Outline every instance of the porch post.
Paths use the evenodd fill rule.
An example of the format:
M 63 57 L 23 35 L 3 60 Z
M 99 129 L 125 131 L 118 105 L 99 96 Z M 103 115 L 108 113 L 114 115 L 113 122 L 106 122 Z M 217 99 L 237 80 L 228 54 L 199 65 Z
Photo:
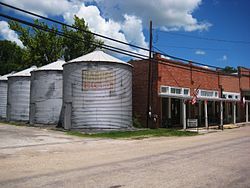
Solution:
M 183 112 L 182 110 L 182 115 L 183 129 L 186 130 L 186 106 L 185 99 L 183 99 L 182 102 L 182 108 Z
M 201 126 L 201 116 L 202 118 L 201 109 L 201 105 L 202 101 L 198 101 L 198 113 L 199 123 Z
M 236 124 L 236 102 L 233 102 L 233 124 Z
M 248 109 L 249 111 L 248 106 L 248 102 L 246 102 L 246 121 L 248 124 L 249 120 L 248 121 L 249 118 L 248 113 L 249 113 Z
M 220 126 L 223 131 L 223 101 L 220 101 Z
M 205 117 L 205 126 L 208 130 L 208 120 L 207 107 L 207 101 L 204 101 L 204 105 Z
M 226 123 L 230 122 L 229 121 L 229 112 L 228 107 L 229 103 L 227 102 L 225 102 L 225 113 Z
M 168 101 L 168 118 L 171 119 L 171 98 L 169 96 Z

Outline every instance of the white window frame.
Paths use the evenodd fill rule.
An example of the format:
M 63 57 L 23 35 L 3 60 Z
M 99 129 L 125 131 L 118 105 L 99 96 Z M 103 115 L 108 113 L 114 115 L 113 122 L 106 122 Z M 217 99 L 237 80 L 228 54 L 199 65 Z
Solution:
M 240 100 L 241 98 L 241 97 L 240 93 L 232 92 L 227 92 L 223 91 L 222 95 L 226 97 L 222 97 L 226 99 L 227 99 L 231 100 L 229 99 L 234 100 Z M 229 96 L 232 96 L 232 98 L 229 98 Z
M 199 89 L 198 94 L 198 98 L 219 98 L 219 96 L 218 93 L 219 95 L 218 91 L 214 90 L 209 90 Z M 203 92 L 212 92 L 212 96 L 204 96 L 200 94 Z
M 172 96 L 190 96 L 190 88 L 184 88 L 180 87 L 168 86 L 161 85 L 160 88 L 160 94 L 162 95 L 166 94 Z M 171 89 L 179 89 L 181 90 L 180 94 L 172 93 L 171 94 Z M 188 90 L 188 94 L 184 94 L 184 90 Z M 166 92 L 162 92 L 164 87 L 165 90 L 166 88 Z

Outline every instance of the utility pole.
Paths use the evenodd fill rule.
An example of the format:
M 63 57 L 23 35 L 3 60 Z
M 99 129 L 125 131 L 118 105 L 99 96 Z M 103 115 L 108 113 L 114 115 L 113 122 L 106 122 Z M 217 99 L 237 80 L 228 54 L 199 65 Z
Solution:
M 149 123 L 152 121 L 150 121 L 152 117 L 152 105 L 151 101 L 152 97 L 152 81 L 151 83 L 152 79 L 152 20 L 150 20 L 150 26 L 149 30 L 150 34 L 149 35 L 150 39 L 149 46 L 149 56 L 148 73 L 148 94 L 147 101 L 148 99 L 147 104 L 147 128 L 151 127 L 150 126 Z

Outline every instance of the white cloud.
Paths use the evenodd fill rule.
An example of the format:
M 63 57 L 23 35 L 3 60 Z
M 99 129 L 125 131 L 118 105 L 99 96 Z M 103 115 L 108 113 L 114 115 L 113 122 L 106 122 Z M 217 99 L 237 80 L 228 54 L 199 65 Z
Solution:
M 63 16 L 63 17 L 67 23 L 72 23 L 75 14 L 79 17 L 85 19 L 89 26 L 90 30 L 109 37 L 115 39 L 147 48 L 148 45 L 145 40 L 145 37 L 143 33 L 143 27 L 148 28 L 149 20 L 153 20 L 153 26 L 165 30 L 178 31 L 176 30 L 194 31 L 196 30 L 201 31 L 209 29 L 211 24 L 203 20 L 199 21 L 193 16 L 193 12 L 201 5 L 202 0 L 159 0 L 155 1 L 135 0 L 76 0 L 44 0 L 40 1 L 28 0 L 3 0 L 3 2 L 49 17 L 50 16 Z M 130 47 L 120 44 L 105 40 L 106 44 L 111 45 L 128 50 L 134 50 Z M 140 50 L 135 52 L 147 54 L 147 52 Z
M 100 11 L 98 7 L 93 5 L 86 6 L 82 3 L 81 5 L 73 5 L 70 11 L 64 13 L 64 18 L 66 22 L 72 24 L 74 15 L 76 15 L 80 18 L 84 18 L 88 25 L 91 31 L 103 35 L 107 36 L 114 39 L 122 41 L 127 43 L 131 43 L 145 48 L 148 46 L 145 40 L 144 35 L 142 31 L 143 27 L 142 26 L 142 21 L 138 17 L 125 14 L 122 21 L 115 21 L 112 19 L 107 19 L 103 18 Z M 140 50 L 134 50 L 128 46 L 114 42 L 109 40 L 103 39 L 106 45 L 112 45 L 118 48 L 133 51 L 139 53 L 143 52 Z
M 169 30 L 173 31 L 182 29 L 186 31 L 191 31 L 200 30 L 198 31 L 208 30 L 209 27 L 211 27 L 211 24 L 205 21 L 198 21 L 192 14 L 201 4 L 203 0 L 160 0 L 156 1 L 134 0 L 107 0 L 109 1 L 103 0 L 91 0 L 96 2 L 100 6 L 103 13 L 106 17 L 111 17 L 117 20 L 121 20 L 124 14 L 135 15 L 140 18 L 141 18 L 144 24 L 148 26 L 149 20 L 152 20 L 155 27 L 158 27 L 164 30 Z
M 148 46 L 145 40 L 144 35 L 142 31 L 142 21 L 138 17 L 125 14 L 123 17 L 123 20 L 117 21 L 112 20 L 114 19 L 106 19 L 101 15 L 101 11 L 97 6 L 93 5 L 86 6 L 84 3 L 77 0 L 67 1 L 69 0 L 45 0 L 41 1 L 25 0 L 20 1 L 18 0 L 3 0 L 8 4 L 14 5 L 17 7 L 40 14 L 44 16 L 55 16 L 62 15 L 64 19 L 67 23 L 72 24 L 73 22 L 74 14 L 81 18 L 84 18 L 88 25 L 91 31 L 128 43 L 131 43 L 145 48 Z M 125 45 L 113 42 L 108 40 L 104 40 L 105 44 L 110 45 L 127 50 L 132 51 L 139 53 L 146 53 L 140 50 L 135 50 Z
M 207 53 L 204 51 L 200 50 L 196 50 L 195 53 L 197 55 L 205 55 Z
M 72 3 L 67 0 L 42 0 L 38 1 L 34 0 L 3 0 L 1 1 L 7 4 L 13 5 L 19 8 L 34 12 L 35 13 L 45 16 L 56 16 L 61 15 L 66 11 L 70 9 Z M 12 9 L 7 8 L 4 10 L 10 10 Z M 16 12 L 20 14 L 20 11 L 16 11 Z M 72 2 L 78 2 L 76 1 L 72 0 L 74 1 Z
M 14 32 L 16 31 L 11 30 L 9 27 L 8 23 L 5 21 L 0 21 L 0 35 L 5 39 L 16 43 L 18 46 L 23 47 L 24 47 L 22 43 L 18 38 L 18 35 Z
M 227 55 L 223 55 L 222 57 L 217 60 L 221 61 L 227 61 L 228 59 Z

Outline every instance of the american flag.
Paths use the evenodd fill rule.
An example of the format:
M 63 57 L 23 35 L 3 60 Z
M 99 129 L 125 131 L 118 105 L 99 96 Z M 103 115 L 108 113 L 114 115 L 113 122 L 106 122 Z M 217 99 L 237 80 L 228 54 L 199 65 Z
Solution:
M 197 89 L 194 90 L 191 101 L 190 101 L 193 106 L 197 101 L 199 90 L 200 84 L 197 88 Z

